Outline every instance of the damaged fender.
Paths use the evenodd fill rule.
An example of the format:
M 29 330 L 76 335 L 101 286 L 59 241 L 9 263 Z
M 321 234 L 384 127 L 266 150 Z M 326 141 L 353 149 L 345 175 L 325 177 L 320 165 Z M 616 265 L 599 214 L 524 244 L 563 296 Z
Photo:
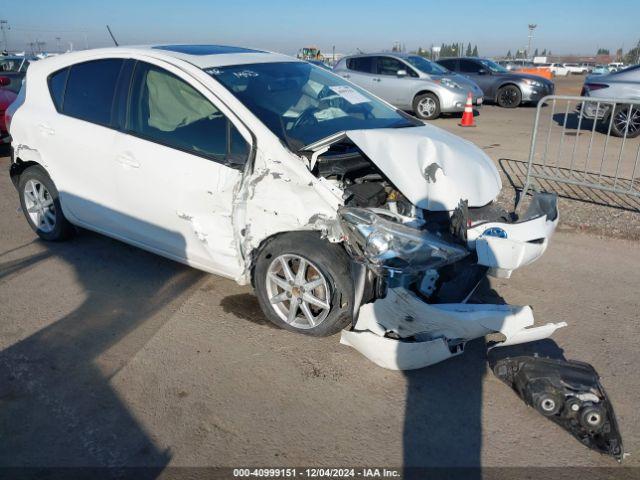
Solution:
M 465 343 L 470 340 L 494 333 L 501 333 L 506 338 L 495 346 L 510 345 L 547 338 L 557 329 L 566 326 L 565 322 L 534 327 L 533 312 L 529 306 L 469 304 L 429 304 L 405 288 L 388 289 L 386 297 L 360 307 L 358 319 L 353 330 L 343 330 L 340 343 L 351 346 L 381 367 L 396 370 L 416 369 L 434 364 L 463 352 Z
M 613 408 L 594 368 L 589 364 L 583 362 L 527 356 L 499 359 L 493 366 L 493 373 L 502 381 L 511 387 L 525 403 L 566 430 L 586 446 L 601 453 L 612 456 L 621 462 L 624 454 L 622 442 Z

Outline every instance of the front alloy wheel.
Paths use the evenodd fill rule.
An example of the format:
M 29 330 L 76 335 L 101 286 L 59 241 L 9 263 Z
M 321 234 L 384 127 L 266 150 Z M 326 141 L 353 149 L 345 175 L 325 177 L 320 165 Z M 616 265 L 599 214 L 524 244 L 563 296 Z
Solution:
M 296 328 L 305 329 L 316 327 L 326 319 L 330 309 L 330 291 L 326 280 L 318 267 L 308 260 L 298 255 L 284 254 L 275 258 L 269 267 L 266 280 L 267 293 L 272 306 L 278 316 L 286 323 Z
M 342 245 L 329 242 L 321 237 L 320 232 L 308 231 L 299 231 L 280 234 L 265 241 L 255 258 L 252 276 L 252 282 L 262 310 L 269 321 L 284 329 L 312 336 L 326 336 L 335 334 L 352 322 L 353 318 L 354 285 L 351 269 L 352 261 Z

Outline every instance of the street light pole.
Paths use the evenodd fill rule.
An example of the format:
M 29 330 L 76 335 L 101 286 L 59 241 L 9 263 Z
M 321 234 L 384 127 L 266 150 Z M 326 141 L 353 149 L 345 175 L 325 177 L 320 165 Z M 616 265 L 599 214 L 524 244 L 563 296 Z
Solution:
M 530 58 L 531 52 L 531 46 L 532 42 L 533 34 L 534 31 L 537 26 L 537 24 L 529 24 L 528 27 L 529 31 L 528 42 L 528 47 L 526 56 Z
M 7 20 L 0 20 L 0 29 L 2 32 L 3 42 L 4 46 L 4 50 L 8 52 L 9 48 L 8 42 L 7 31 L 10 30 L 10 27 Z

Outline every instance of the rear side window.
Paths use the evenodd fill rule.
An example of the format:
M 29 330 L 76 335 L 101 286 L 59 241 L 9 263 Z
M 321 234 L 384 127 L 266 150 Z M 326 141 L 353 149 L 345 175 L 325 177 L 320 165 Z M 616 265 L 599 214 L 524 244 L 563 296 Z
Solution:
M 51 96 L 57 111 L 61 112 L 64 98 L 65 87 L 67 79 L 69 68 L 66 68 L 53 74 L 49 78 L 49 88 Z
M 62 109 L 63 113 L 87 121 L 103 125 L 110 125 L 114 95 L 119 74 L 123 63 L 123 59 L 106 59 L 76 64 L 71 67 L 68 76 Z
M 456 60 L 440 60 L 437 62 L 446 68 L 453 71 L 456 71 Z
M 357 57 L 353 58 L 347 59 L 347 69 L 367 73 L 373 73 L 374 57 Z

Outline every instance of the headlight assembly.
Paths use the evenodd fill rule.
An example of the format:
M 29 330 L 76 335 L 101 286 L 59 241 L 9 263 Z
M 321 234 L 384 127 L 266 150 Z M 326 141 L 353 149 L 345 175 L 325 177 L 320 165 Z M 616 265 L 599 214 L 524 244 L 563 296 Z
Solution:
M 440 81 L 441 84 L 449 88 L 458 89 L 462 89 L 461 85 L 454 81 L 450 79 L 446 78 L 442 78 Z
M 462 246 L 450 243 L 431 233 L 399 222 L 390 212 L 360 208 L 344 207 L 337 212 L 347 250 L 355 260 L 366 265 L 378 273 L 391 272 L 413 273 L 439 267 L 460 260 L 470 253 Z

